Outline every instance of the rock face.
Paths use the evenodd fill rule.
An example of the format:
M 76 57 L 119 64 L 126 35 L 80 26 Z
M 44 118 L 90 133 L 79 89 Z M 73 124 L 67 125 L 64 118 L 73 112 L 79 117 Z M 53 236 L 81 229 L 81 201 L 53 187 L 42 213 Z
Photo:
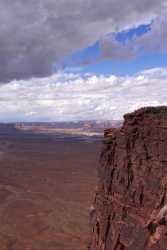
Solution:
M 167 107 L 155 107 L 157 108 L 147 107 L 139 110 L 133 113 L 125 115 L 125 120 L 122 129 L 110 129 L 105 131 L 104 142 L 104 147 L 101 156 L 100 165 L 98 170 L 99 174 L 99 182 L 97 186 L 94 203 L 91 209 L 91 224 L 92 236 L 90 249 L 97 250 L 167 250 Z

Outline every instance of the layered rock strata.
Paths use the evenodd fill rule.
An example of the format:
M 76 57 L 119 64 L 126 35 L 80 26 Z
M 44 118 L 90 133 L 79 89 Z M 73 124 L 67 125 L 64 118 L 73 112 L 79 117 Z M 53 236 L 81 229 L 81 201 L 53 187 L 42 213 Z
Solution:
M 99 181 L 96 190 L 94 203 L 91 209 L 91 224 L 92 236 L 90 249 L 97 250 L 167 250 L 167 107 L 143 108 L 130 114 L 124 116 L 124 123 L 122 129 L 111 129 L 105 130 L 103 151 L 102 152 L 98 171 Z

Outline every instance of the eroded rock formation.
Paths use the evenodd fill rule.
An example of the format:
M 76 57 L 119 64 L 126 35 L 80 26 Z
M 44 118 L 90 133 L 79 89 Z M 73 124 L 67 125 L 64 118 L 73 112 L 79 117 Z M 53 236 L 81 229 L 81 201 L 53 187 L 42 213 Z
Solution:
M 120 129 L 111 129 L 105 131 L 104 146 L 100 162 L 99 171 L 99 181 L 97 186 L 94 204 L 91 210 L 92 239 L 90 249 L 96 250 L 167 250 L 167 107 L 158 107 L 154 108 L 150 107 L 141 109 L 133 113 L 125 115 L 124 126 Z

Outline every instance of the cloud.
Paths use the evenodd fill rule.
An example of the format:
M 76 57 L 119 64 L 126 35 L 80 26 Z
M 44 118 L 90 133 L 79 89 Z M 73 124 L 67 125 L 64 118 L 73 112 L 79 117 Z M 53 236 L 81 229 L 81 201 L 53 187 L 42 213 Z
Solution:
M 101 38 L 100 43 L 101 56 L 97 59 L 100 61 L 108 59 L 117 60 L 128 60 L 133 59 L 139 55 L 145 54 L 158 53 L 167 53 L 167 43 L 165 42 L 167 39 L 167 16 L 162 16 L 164 17 L 158 17 L 151 23 L 150 28 L 147 32 L 140 36 L 135 36 L 124 44 L 117 40 L 116 38 L 116 34 L 114 33 L 105 36 Z
M 167 24 L 167 16 L 159 18 L 158 18 L 153 22 L 151 26 L 151 30 L 144 35 L 145 36 L 138 37 L 138 38 L 134 40 L 133 47 L 138 53 L 150 53 L 148 52 L 155 53 L 167 53 L 167 43 L 165 42 L 167 39 L 167 28 L 166 30 Z
M 79 74 L 65 73 L 60 72 L 49 77 L 39 79 L 35 78 L 28 80 L 13 81 L 10 83 L 4 85 L 0 85 L 0 121 L 60 121 L 83 120 L 90 120 L 95 119 L 99 120 L 112 119 L 122 119 L 123 114 L 143 106 L 148 106 L 167 105 L 167 100 L 166 96 L 167 90 L 167 68 L 157 68 L 138 73 L 132 76 L 118 77 L 113 75 L 109 76 L 97 76 L 90 74 L 83 75 Z
M 116 34 L 110 34 L 112 35 L 107 35 L 103 37 L 100 41 L 100 48 L 101 54 L 98 59 L 100 61 L 107 60 L 105 59 L 118 60 L 128 60 L 132 59 L 136 57 L 136 54 L 132 45 L 128 43 L 125 45 L 124 45 L 116 40 L 115 35 Z
M 62 61 L 66 56 L 90 45 L 108 33 L 114 32 L 146 22 L 157 16 L 165 15 L 167 8 L 166 0 L 144 0 L 140 1 L 136 0 L 130 0 L 126 2 L 123 0 L 105 0 L 101 1 L 91 0 L 42 0 L 31 0 L 27 1 L 21 0 L 0 0 L 0 81 L 1 83 L 17 79 L 24 79 L 34 77 L 45 77 L 53 74 L 53 67 L 54 63 Z

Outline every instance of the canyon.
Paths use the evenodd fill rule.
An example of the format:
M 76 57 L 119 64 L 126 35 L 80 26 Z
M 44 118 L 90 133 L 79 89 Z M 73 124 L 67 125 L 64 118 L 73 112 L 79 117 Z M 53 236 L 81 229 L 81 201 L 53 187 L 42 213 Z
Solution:
M 124 116 L 124 123 L 121 129 L 105 129 L 104 144 L 98 169 L 98 183 L 96 188 L 94 202 L 91 208 L 90 216 L 91 226 L 91 242 L 88 249 L 95 250 L 167 250 L 167 107 L 149 107 L 140 109 Z
M 103 136 L 104 132 L 104 129 L 111 127 L 119 127 L 123 124 L 121 120 L 101 121 L 95 121 L 91 120 L 93 121 L 85 121 L 65 122 L 35 122 L 31 123 L 25 122 L 14 123 L 13 125 L 16 130 L 17 128 L 17 131 L 34 133 L 39 134 L 39 133 L 44 134 L 64 134 L 68 135 L 87 136 Z
M 96 182 L 96 167 L 101 146 L 101 138 L 69 136 L 63 134 L 59 136 L 51 134 L 41 134 L 19 131 L 14 128 L 13 125 L 6 125 L 2 124 L 0 130 L 0 250 L 81 250 L 85 250 L 90 237 L 89 226 L 89 209 L 93 195 L 93 189 Z
M 87 249 L 94 250 L 167 250 L 167 240 L 167 107 L 150 107 L 140 109 L 124 116 L 124 122 L 121 128 L 122 121 L 99 124 L 95 122 L 63 123 L 30 123 L 0 124 L 0 249 L 5 250 L 83 250 Z M 101 136 L 89 136 L 94 132 Z M 104 139 L 101 135 L 104 129 Z M 98 177 L 96 172 L 98 167 Z M 93 195 L 94 199 L 91 207 Z

